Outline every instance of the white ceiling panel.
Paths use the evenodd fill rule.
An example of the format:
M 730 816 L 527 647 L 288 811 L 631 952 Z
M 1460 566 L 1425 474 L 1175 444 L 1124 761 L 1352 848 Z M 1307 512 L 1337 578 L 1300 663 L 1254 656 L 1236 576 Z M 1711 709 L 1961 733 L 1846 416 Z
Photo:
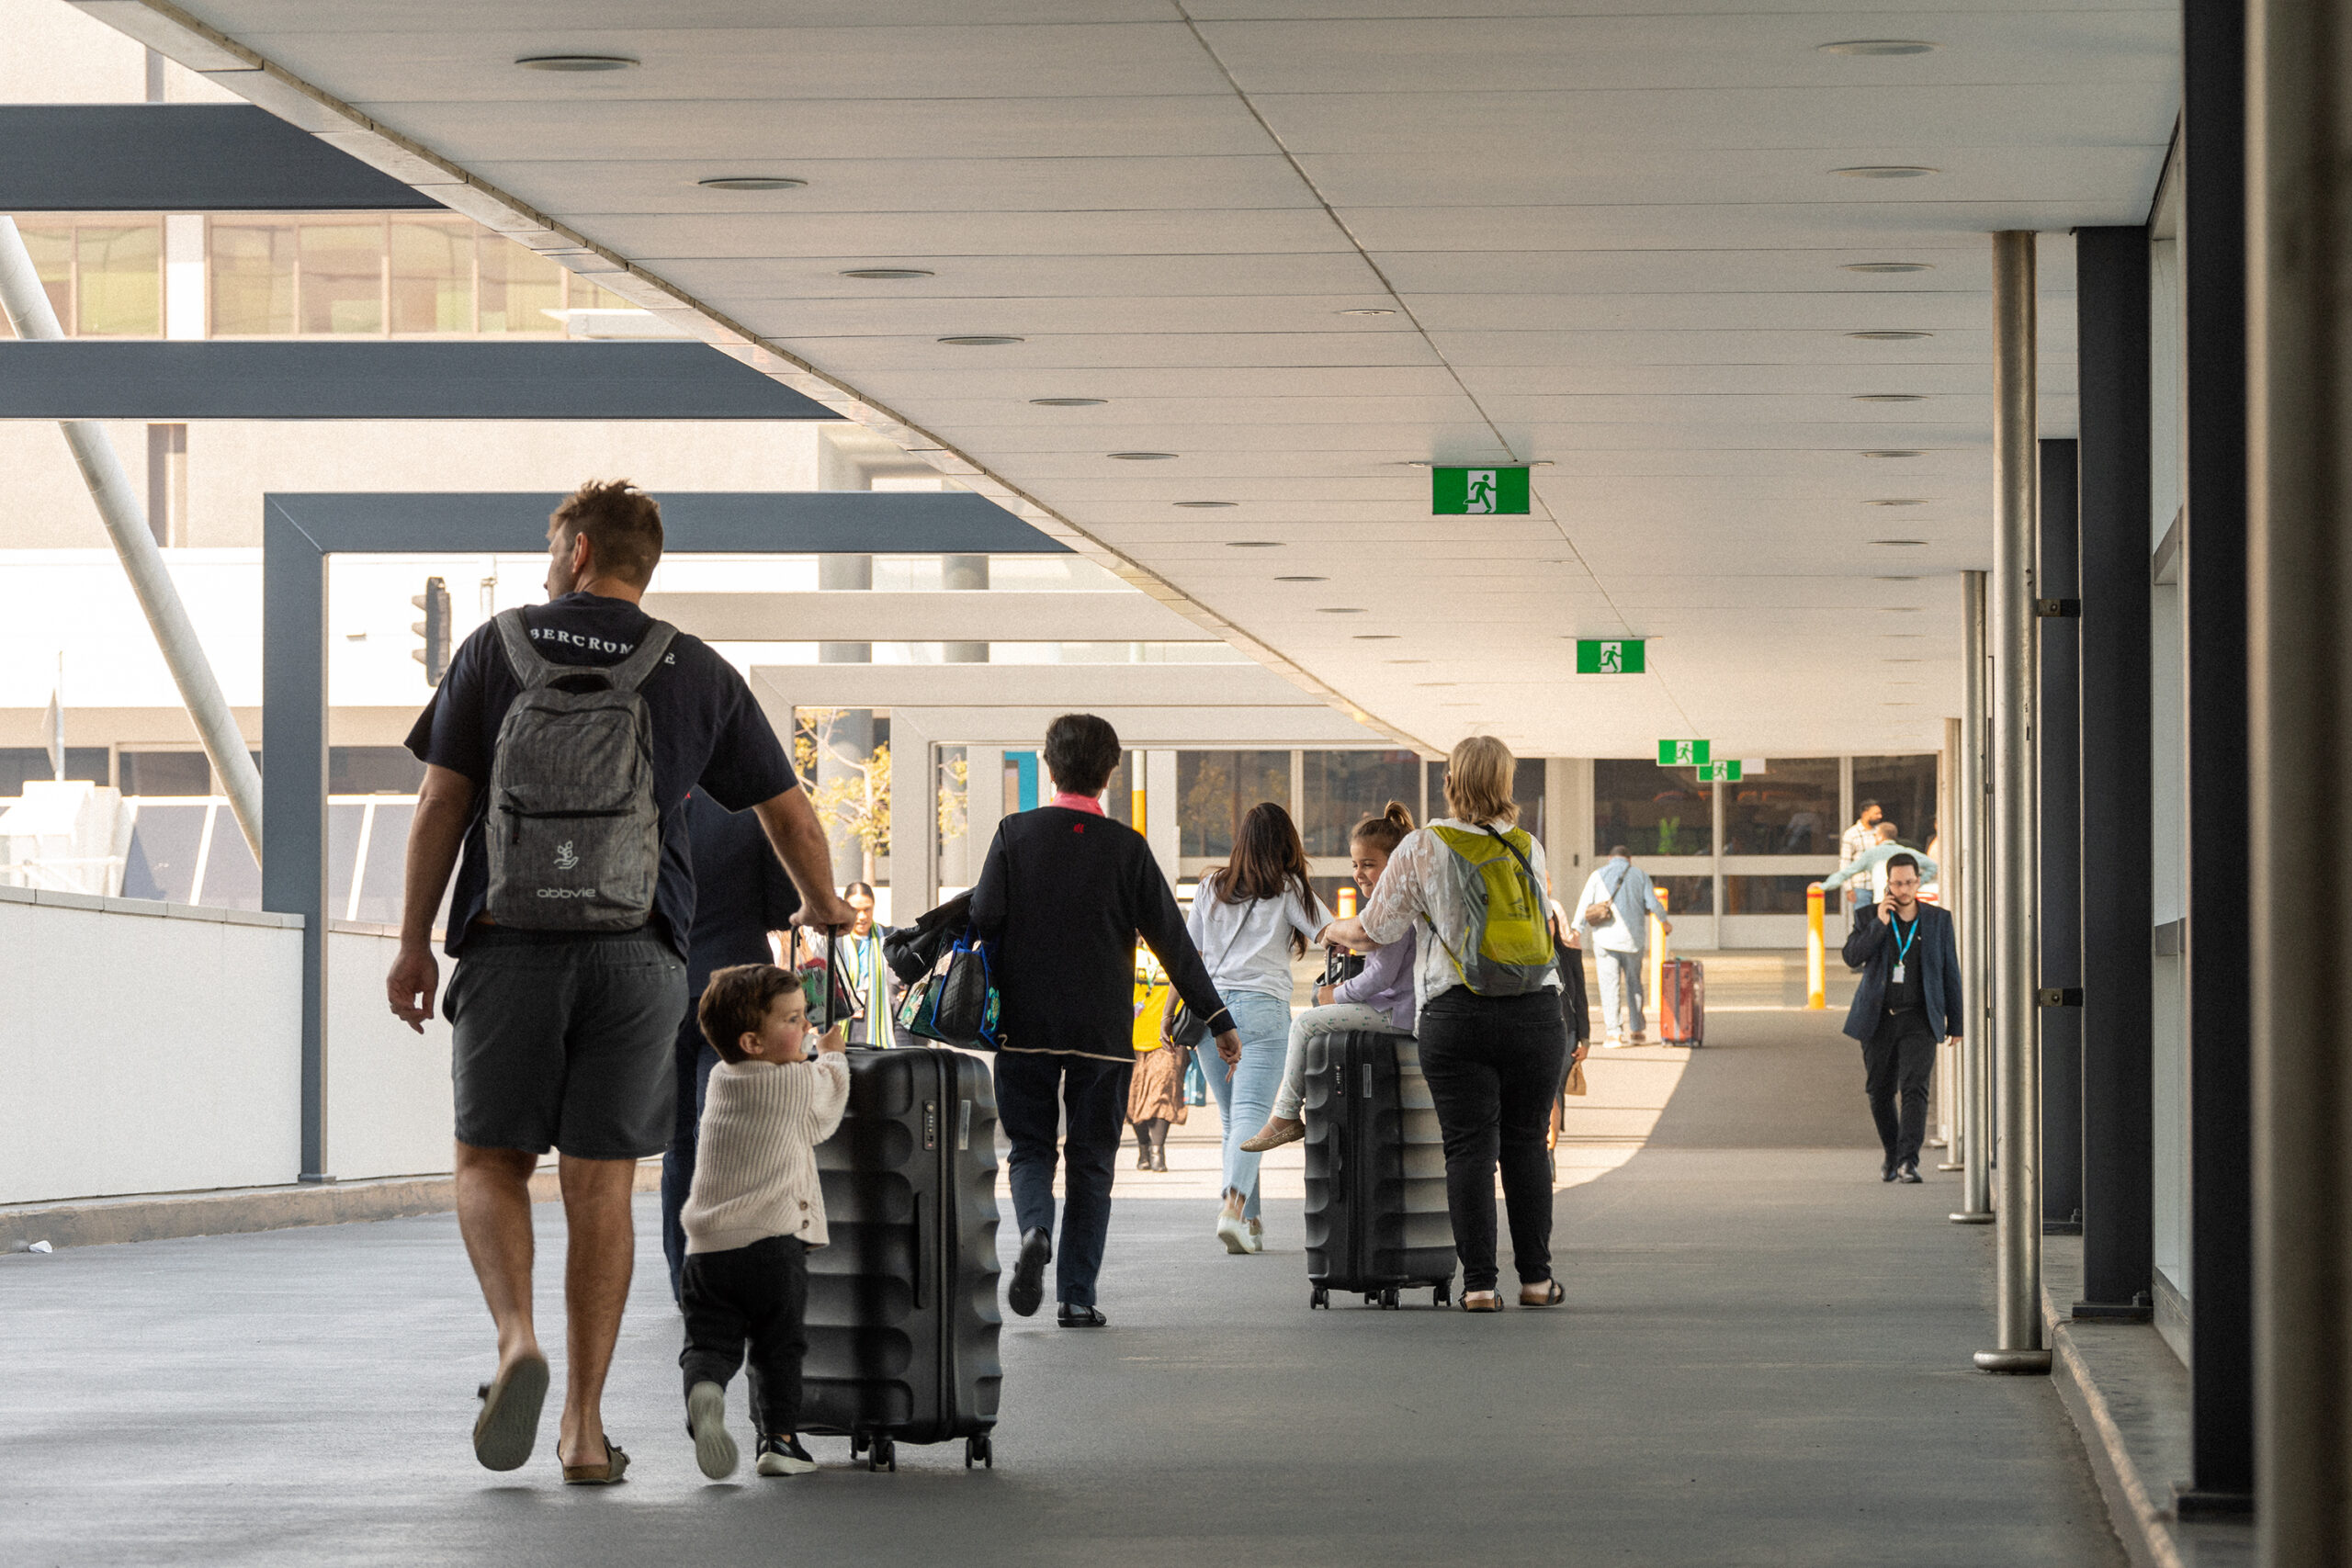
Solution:
M 1441 748 L 1476 728 L 1550 755 L 1641 755 L 1657 734 L 1702 734 L 1748 756 L 1931 748 L 1958 701 L 1958 571 L 1988 564 L 1991 507 L 1989 230 L 2041 231 L 2041 430 L 2061 435 L 2074 424 L 2073 228 L 2143 221 L 2178 107 L 2175 9 L 2076 0 L 1825 0 L 1795 12 L 1692 0 L 677 0 L 655 9 L 612 0 L 180 0 L 202 22 L 571 233 L 623 261 L 850 390 L 804 379 L 968 482 L 1058 518 L 1086 547 L 1205 619 L 1221 620 L 1393 734 Z M 1538 461 L 1528 517 L 1432 518 L 1426 460 Z M 1572 676 L 1577 634 L 1654 636 L 1650 675 L 1621 682 Z M 637 68 L 587 76 L 516 70 L 519 55 L 583 50 L 632 56 Z M 730 196 L 695 180 L 763 172 L 808 181 L 801 189 Z M 1826 42 L 1914 38 L 1935 47 L 1899 58 L 1824 52 Z M 1866 180 L 1836 170 L 1900 164 L 1933 174 Z M 880 265 L 932 274 L 886 284 L 841 276 Z M 978 333 L 1026 340 L 986 348 L 938 341 Z M 1926 271 L 1869 275 L 1850 265 L 1901 261 Z M 1076 410 L 1031 399 L 1105 398 Z

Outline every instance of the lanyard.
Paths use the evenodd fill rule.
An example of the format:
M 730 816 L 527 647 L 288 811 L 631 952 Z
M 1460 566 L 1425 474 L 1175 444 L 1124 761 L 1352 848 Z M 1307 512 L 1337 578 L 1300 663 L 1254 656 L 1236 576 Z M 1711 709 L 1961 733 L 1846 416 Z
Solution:
M 1908 937 L 1903 933 L 1900 921 L 1891 919 L 1890 924 L 1898 951 L 1897 964 L 1905 963 L 1909 947 L 1916 942 L 1918 928 L 1917 920 L 1915 916 Z

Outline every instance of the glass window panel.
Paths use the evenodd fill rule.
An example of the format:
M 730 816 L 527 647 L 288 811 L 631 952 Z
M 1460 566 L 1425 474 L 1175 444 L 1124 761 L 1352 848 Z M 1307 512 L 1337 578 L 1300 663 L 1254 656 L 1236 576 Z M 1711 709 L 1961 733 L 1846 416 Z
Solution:
M 390 225 L 391 331 L 396 333 L 464 333 L 472 332 L 474 231 L 470 224 L 393 220 Z
M 382 301 L 385 236 L 381 220 L 360 222 L 305 222 L 299 227 L 300 287 L 300 330 L 306 334 L 380 333 L 384 329 Z
M 376 804 L 355 919 L 367 923 L 397 924 L 401 917 L 404 857 L 409 828 L 414 810 L 413 802 L 382 801 Z
M 1838 762 L 1836 758 L 1770 759 L 1766 771 L 1728 786 L 1725 853 L 1751 855 L 1815 855 L 1836 852 L 1839 837 Z
M 135 224 L 82 224 L 75 229 L 77 334 L 95 336 L 161 336 L 162 328 L 161 223 L 152 221 Z
M 329 757 L 329 794 L 334 795 L 381 794 L 412 795 L 420 791 L 425 766 L 403 747 L 331 747 Z
M 261 906 L 261 877 L 232 810 L 224 803 L 216 812 L 201 895 L 202 903 L 207 907 L 257 910 Z
M 545 312 L 564 307 L 565 274 L 558 265 L 502 236 L 485 231 L 478 235 L 481 286 L 480 332 L 484 333 L 561 333 L 561 321 Z
M 74 255 L 74 231 L 69 225 L 52 228 L 20 223 L 20 232 L 49 300 L 64 331 L 72 334 L 76 324 L 72 298 L 72 270 Z M 0 313 L 0 322 L 5 322 L 5 313 Z
M 119 758 L 122 794 L 133 796 L 201 796 L 212 794 L 212 774 L 208 758 L 200 751 L 153 752 L 123 751 Z
M 1594 761 L 1592 851 L 1599 856 L 1622 843 L 1636 855 L 1713 853 L 1713 786 L 1698 784 L 1694 768 L 1661 768 L 1647 760 L 1601 760 Z
M 1924 851 L 1937 832 L 1937 754 L 1921 754 L 1854 758 L 1853 761 L 1855 810 L 1859 812 L 1863 801 L 1877 800 L 1885 818 L 1896 825 L 1898 840 L 1905 846 Z
M 357 857 L 359 834 L 367 807 L 358 803 L 330 803 L 328 809 L 328 845 L 327 855 L 328 892 L 326 913 L 331 921 L 345 919 Z
M 295 329 L 296 234 L 292 223 L 215 221 L 209 228 L 211 334 L 218 336 L 290 334 Z
M 45 748 L 0 748 L 0 800 L 19 797 L 27 782 L 48 782 L 54 776 L 51 758 Z M 64 755 L 66 779 L 104 784 L 108 782 L 109 753 L 107 748 L 68 748 Z
M 1713 878 L 1709 875 L 1663 875 L 1653 877 L 1653 884 L 1661 894 L 1669 912 L 1669 919 L 1685 915 L 1711 915 L 1714 912 Z
M 1289 752 L 1285 750 L 1249 750 L 1241 751 L 1179 751 L 1178 773 L 1180 856 L 1222 857 L 1231 853 L 1241 818 L 1250 807 L 1268 800 L 1289 807 Z
M 201 802 L 164 805 L 143 803 L 139 807 L 127 859 L 123 897 L 189 904 L 207 807 Z
M 1806 889 L 1818 878 L 1801 875 L 1730 875 L 1725 878 L 1725 913 L 1736 915 L 1804 915 L 1807 911 Z
M 1546 769 L 1542 758 L 1516 758 L 1512 784 L 1512 797 L 1519 809 L 1518 824 L 1539 840 L 1546 843 L 1544 810 Z M 1448 809 L 1442 791 L 1449 764 L 1443 761 L 1428 763 L 1427 795 L 1428 815 L 1432 818 L 1445 815 Z
M 1303 806 L 1300 826 L 1308 856 L 1346 856 L 1351 852 L 1350 835 L 1357 821 L 1382 812 L 1389 799 L 1398 800 L 1418 816 L 1414 752 L 1403 750 L 1306 750 L 1303 755 Z

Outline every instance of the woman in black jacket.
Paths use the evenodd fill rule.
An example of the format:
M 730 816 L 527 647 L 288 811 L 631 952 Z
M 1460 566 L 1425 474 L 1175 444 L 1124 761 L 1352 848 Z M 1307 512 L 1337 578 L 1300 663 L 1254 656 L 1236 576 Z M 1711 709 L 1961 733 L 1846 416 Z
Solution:
M 1022 1241 L 1006 1297 L 1014 1314 L 1031 1315 L 1041 1303 L 1044 1267 L 1052 1258 L 1057 1124 L 1068 1115 L 1060 1147 L 1067 1188 L 1056 1282 L 1061 1326 L 1100 1326 L 1106 1321 L 1094 1302 L 1132 1065 L 1134 953 L 1138 935 L 1159 958 L 1186 1006 L 1205 1021 L 1227 1063 L 1239 1057 L 1240 1041 L 1186 931 L 1171 889 L 1140 833 L 1104 816 L 1098 797 L 1124 753 L 1114 727 L 1095 715 L 1064 715 L 1048 726 L 1043 758 L 1057 792 L 1049 804 L 1001 821 L 971 897 L 971 924 L 986 943 L 1001 1001 L 996 1086 L 1000 1121 L 1012 1143 L 1007 1172 Z

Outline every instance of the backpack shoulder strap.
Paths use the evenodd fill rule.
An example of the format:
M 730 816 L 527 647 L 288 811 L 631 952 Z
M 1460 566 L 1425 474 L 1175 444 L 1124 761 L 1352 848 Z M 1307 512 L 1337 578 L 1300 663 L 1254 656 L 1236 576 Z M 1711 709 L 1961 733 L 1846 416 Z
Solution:
M 1519 851 L 1507 836 L 1495 830 L 1490 824 L 1485 824 L 1482 829 L 1505 849 L 1540 889 L 1543 886 L 1542 880 L 1536 876 L 1527 857 Z
M 545 686 L 564 671 L 537 653 L 530 641 L 527 618 L 524 608 L 516 607 L 498 613 L 493 618 L 499 639 L 515 678 L 526 690 Z
M 606 671 L 614 690 L 635 692 L 658 666 L 670 649 L 677 634 L 674 626 L 658 619 L 653 621 L 636 649 L 626 659 Z

